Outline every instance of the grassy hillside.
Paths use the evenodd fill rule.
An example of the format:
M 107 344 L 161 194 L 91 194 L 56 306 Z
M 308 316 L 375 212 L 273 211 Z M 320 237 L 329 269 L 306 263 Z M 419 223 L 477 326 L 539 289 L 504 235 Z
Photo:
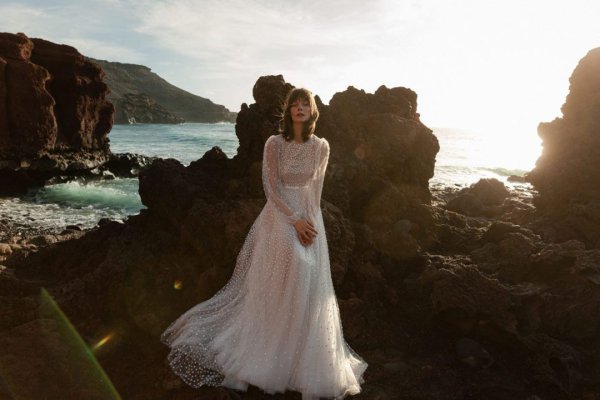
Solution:
M 224 121 L 235 122 L 236 113 L 229 111 L 226 107 L 214 103 L 210 100 L 190 93 L 171 84 L 145 66 L 100 60 L 91 59 L 89 60 L 100 65 L 106 73 L 105 81 L 111 90 L 108 99 L 116 106 L 115 123 L 128 123 L 131 117 L 136 118 L 137 122 L 152 122 L 169 123 L 175 121 L 181 122 L 181 117 L 187 122 L 217 122 Z M 141 109 L 141 102 L 131 103 L 132 95 L 143 95 L 151 100 L 152 108 Z M 157 108 L 161 108 L 161 113 L 156 115 L 153 110 Z M 172 115 L 165 118 L 165 110 Z M 150 120 L 146 119 L 150 116 Z

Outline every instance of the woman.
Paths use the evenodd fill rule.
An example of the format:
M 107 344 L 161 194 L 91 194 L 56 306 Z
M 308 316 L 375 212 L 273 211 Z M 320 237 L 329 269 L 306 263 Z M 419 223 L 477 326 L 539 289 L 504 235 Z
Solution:
M 289 93 L 285 102 L 280 134 L 272 136 L 266 141 L 263 159 L 263 183 L 267 202 L 251 228 L 239 254 L 232 277 L 213 297 L 191 308 L 168 327 L 160 339 L 171 348 L 168 360 L 175 373 L 191 386 L 222 386 L 245 391 L 250 383 L 269 393 L 284 392 L 289 389 L 301 392 L 303 400 L 324 397 L 340 398 L 360 392 L 367 363 L 348 346 L 343 337 L 338 305 L 332 283 L 328 250 L 320 204 L 322 187 L 329 156 L 329 143 L 313 134 L 319 114 L 312 92 L 297 87 Z

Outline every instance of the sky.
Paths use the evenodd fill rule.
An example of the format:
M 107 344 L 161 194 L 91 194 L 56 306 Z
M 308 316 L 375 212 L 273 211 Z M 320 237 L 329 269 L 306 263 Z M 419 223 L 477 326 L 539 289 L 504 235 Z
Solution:
M 380 85 L 409 87 L 418 94 L 418 111 L 427 126 L 465 128 L 504 142 L 519 140 L 533 144 L 537 139 L 537 124 L 561 116 L 560 109 L 568 92 L 569 78 L 577 63 L 591 49 L 600 46 L 600 0 L 502 0 L 430 0 L 414 1 L 392 0 L 295 0 L 98 0 L 94 1 L 22 0 L 17 2 L 0 0 L 0 31 L 16 32 L 74 46 L 84 55 L 105 60 L 143 64 L 176 86 L 238 112 L 242 103 L 252 103 L 252 88 L 259 76 L 282 74 L 288 83 L 309 88 L 327 105 L 334 94 L 351 86 L 373 93 Z

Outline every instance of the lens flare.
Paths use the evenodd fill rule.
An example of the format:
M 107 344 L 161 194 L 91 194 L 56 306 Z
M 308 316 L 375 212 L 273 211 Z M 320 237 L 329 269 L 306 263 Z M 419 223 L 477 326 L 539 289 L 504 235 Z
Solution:
M 112 338 L 114 334 L 112 333 L 110 333 L 104 337 L 100 340 L 94 345 L 92 346 L 92 350 L 95 351 L 101 347 L 105 344 Z
M 97 360 L 92 350 L 86 343 L 46 289 L 42 288 L 38 299 L 39 307 L 39 318 L 3 332 L 0 336 L 0 381 L 15 400 L 51 398 L 78 399 L 121 400 L 121 397 Z M 111 335 L 107 335 L 95 347 L 104 344 L 110 339 Z

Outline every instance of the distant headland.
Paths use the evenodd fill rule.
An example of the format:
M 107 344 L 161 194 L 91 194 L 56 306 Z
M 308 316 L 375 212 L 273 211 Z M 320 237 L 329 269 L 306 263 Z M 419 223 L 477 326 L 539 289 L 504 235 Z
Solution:
M 110 89 L 107 99 L 114 104 L 115 108 L 114 124 L 145 123 L 220 122 L 235 122 L 237 113 L 229 111 L 226 107 L 214 103 L 210 100 L 190 93 L 171 84 L 155 73 L 147 66 L 86 58 L 97 64 L 105 71 L 104 81 Z

